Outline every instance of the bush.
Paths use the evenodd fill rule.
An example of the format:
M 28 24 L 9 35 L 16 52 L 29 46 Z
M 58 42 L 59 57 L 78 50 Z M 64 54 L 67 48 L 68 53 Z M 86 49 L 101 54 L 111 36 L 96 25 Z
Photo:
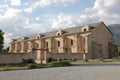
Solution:
M 57 67 L 66 66 L 70 66 L 72 64 L 68 61 L 62 61 L 58 62 L 52 62 L 54 63 L 50 64 L 50 67 Z
M 58 62 L 54 62 L 48 66 L 52 67 L 59 67 L 60 66 Z
M 73 59 L 71 60 L 73 61 L 77 61 L 77 59 L 75 58 Z
M 37 65 L 35 64 L 30 64 L 26 67 L 29 69 L 32 69 L 37 68 Z
M 68 61 L 62 61 L 58 63 L 62 66 L 70 66 L 72 64 Z
M 85 62 L 88 62 L 88 59 L 85 59 Z
M 30 57 L 27 61 L 27 63 L 34 63 L 33 59 L 31 58 Z
M 64 60 L 60 58 L 59 61 L 59 62 Z
M 23 58 L 22 62 L 25 63 L 34 63 L 34 60 L 32 58 L 26 59 L 27 58 Z
M 49 58 L 48 58 L 47 62 L 53 62 L 54 60 L 55 59 L 51 57 Z

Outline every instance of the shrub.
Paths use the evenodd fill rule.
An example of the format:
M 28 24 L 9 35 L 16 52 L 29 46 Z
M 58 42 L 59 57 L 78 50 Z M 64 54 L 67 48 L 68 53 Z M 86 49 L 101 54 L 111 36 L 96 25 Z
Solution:
M 70 66 L 72 64 L 68 61 L 62 61 L 58 63 L 62 66 Z
M 78 59 L 75 58 L 73 59 L 72 60 L 72 61 L 76 61 Z
M 65 57 L 64 60 L 67 60 Z
M 58 62 L 54 62 L 48 66 L 52 67 L 59 67 L 60 66 Z
M 60 58 L 59 61 L 59 62 L 64 60 Z
M 23 58 L 22 62 L 25 63 L 34 63 L 34 60 L 31 58 L 25 59 L 27 58 Z
M 85 59 L 85 62 L 88 62 L 88 59 Z
M 54 60 L 55 59 L 51 57 L 49 58 L 48 58 L 47 62 L 53 62 Z
M 49 66 L 53 67 L 57 67 L 66 66 L 70 66 L 72 64 L 68 61 L 61 61 L 59 62 L 54 62 Z
M 26 67 L 29 69 L 32 69 L 37 68 L 37 65 L 35 64 L 30 64 Z
M 27 61 L 27 63 L 34 63 L 33 59 L 31 58 L 30 57 Z

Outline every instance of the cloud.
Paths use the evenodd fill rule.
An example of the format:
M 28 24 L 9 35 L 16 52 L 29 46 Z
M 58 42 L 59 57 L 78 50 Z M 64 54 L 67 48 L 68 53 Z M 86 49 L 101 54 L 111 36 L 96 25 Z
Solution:
M 71 3 L 73 3 L 77 1 L 78 0 L 38 0 L 34 2 L 30 5 L 31 6 L 23 10 L 26 12 L 31 13 L 34 12 L 32 11 L 39 7 L 44 7 L 51 6 L 55 5 L 54 6 L 59 4 L 65 6 Z
M 11 39 L 16 39 L 20 37 L 25 36 L 31 35 L 37 33 L 39 31 L 44 31 L 44 28 L 41 27 L 43 26 L 42 23 L 38 22 L 31 22 L 33 21 L 28 18 L 29 17 L 24 16 L 24 14 L 21 9 L 7 8 L 7 9 L 3 15 L 0 14 L 0 29 L 2 29 L 5 34 L 4 33 L 5 43 L 4 45 L 6 48 Z
M 83 12 L 79 13 L 78 12 L 74 13 L 68 13 L 60 12 L 57 14 L 51 14 L 47 13 L 43 14 L 48 16 L 45 17 L 40 15 L 36 16 L 36 13 L 35 16 L 33 10 L 38 9 L 46 7 L 54 6 L 56 7 L 61 6 L 65 6 L 73 3 L 77 1 L 78 0 L 35 0 L 32 4 L 32 1 L 28 4 L 21 8 L 13 7 L 13 5 L 16 6 L 20 6 L 22 0 L 18 0 L 18 3 L 13 0 L 12 0 L 10 4 L 12 5 L 6 4 L 0 6 L 0 27 L 5 33 L 5 46 L 7 46 L 9 41 L 12 39 L 24 36 L 31 35 L 36 33 L 45 31 L 55 29 L 60 29 L 75 26 L 84 24 L 89 23 L 95 23 L 93 22 L 104 21 L 108 26 L 108 24 L 119 23 L 120 15 L 120 10 L 119 6 L 120 2 L 119 0 L 95 0 L 94 4 L 92 7 L 88 8 L 86 8 Z M 5 0 L 7 4 L 9 2 L 9 0 Z M 27 14 L 29 13 L 33 13 L 33 14 Z M 13 1 L 15 2 L 12 2 Z M 33 16 L 34 15 L 34 18 Z
M 21 0 L 11 0 L 11 5 L 14 6 L 20 6 L 21 4 Z
M 118 9 L 120 2 L 119 0 L 113 0 L 115 1 L 111 0 L 112 1 L 108 0 L 96 0 L 94 3 L 93 7 L 89 8 L 87 8 L 79 15 L 72 14 L 72 15 L 62 13 L 58 14 L 58 16 L 51 20 L 52 24 L 52 28 L 63 28 L 73 26 L 75 26 L 88 23 L 92 23 L 102 21 L 104 21 L 107 25 L 116 23 L 120 23 L 119 21 L 120 17 L 120 8 Z
M 2 17 L 5 18 L 10 18 L 15 16 L 21 12 L 21 10 L 12 8 L 7 8 L 7 9 Z
M 93 7 L 92 8 L 88 8 L 84 11 L 82 15 L 87 16 L 87 17 L 83 19 L 85 22 L 92 22 L 99 21 L 103 21 L 107 24 L 111 24 L 118 23 L 120 22 L 118 21 L 120 17 L 120 13 L 119 15 L 120 11 L 120 7 L 119 9 L 118 7 L 120 3 L 120 1 L 118 0 L 113 0 L 115 1 L 111 0 L 112 1 L 108 0 L 96 0 Z
M 62 13 L 58 14 L 58 15 L 55 19 L 51 19 L 52 24 L 52 28 L 58 28 L 56 29 L 63 28 L 74 26 L 76 25 L 75 16 L 74 17 L 71 15 L 66 15 Z

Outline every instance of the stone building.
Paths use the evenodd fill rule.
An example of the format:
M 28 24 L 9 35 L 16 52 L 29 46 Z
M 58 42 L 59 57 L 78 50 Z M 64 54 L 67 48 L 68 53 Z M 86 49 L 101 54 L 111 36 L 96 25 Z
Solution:
M 112 43 L 112 33 L 107 27 L 104 23 L 105 22 L 99 22 L 97 23 L 89 24 L 81 26 L 74 27 L 60 30 L 52 31 L 44 33 L 42 33 L 34 35 L 27 37 L 22 37 L 18 39 L 12 39 L 10 43 L 9 50 L 9 52 L 16 53 L 31 53 L 33 51 L 33 47 L 35 49 L 42 49 L 40 50 L 35 50 L 34 53 L 36 53 L 36 60 L 35 58 L 36 63 L 39 63 L 41 59 L 45 59 L 45 51 L 44 49 L 48 49 L 50 53 L 54 54 L 52 55 L 62 53 L 62 55 L 69 53 L 69 54 L 71 53 L 75 55 L 78 54 L 83 54 L 83 57 L 85 57 L 84 53 L 85 54 L 87 54 L 87 57 L 92 59 L 99 58 L 107 58 L 114 57 L 114 53 L 115 49 L 113 51 L 112 48 L 115 47 L 111 45 Z M 111 54 L 111 49 L 112 51 L 112 53 Z

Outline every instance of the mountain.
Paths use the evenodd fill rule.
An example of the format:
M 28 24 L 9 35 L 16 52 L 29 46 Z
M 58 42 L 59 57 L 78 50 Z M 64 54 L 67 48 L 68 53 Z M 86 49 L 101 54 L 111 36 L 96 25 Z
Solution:
M 108 27 L 113 34 L 114 42 L 118 45 L 120 46 L 120 24 L 110 24 L 112 25 L 108 25 Z

